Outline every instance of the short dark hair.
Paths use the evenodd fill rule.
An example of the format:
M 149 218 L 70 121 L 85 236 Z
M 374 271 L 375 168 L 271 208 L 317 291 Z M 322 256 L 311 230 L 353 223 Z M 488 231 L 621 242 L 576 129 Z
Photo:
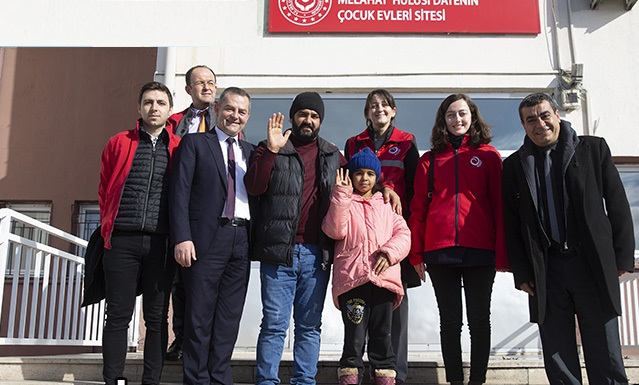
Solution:
M 557 112 L 559 110 L 559 106 L 552 96 L 546 93 L 540 92 L 530 94 L 523 99 L 520 103 L 518 109 L 520 120 L 523 122 L 522 112 L 523 108 L 532 107 L 536 106 L 544 101 L 548 101 L 550 105 L 553 110 L 553 112 Z
M 155 90 L 160 91 L 166 93 L 168 98 L 170 107 L 173 107 L 173 99 L 171 91 L 163 84 L 159 82 L 153 82 L 145 83 L 141 88 L 139 92 L 138 100 L 138 104 L 141 104 L 143 96 L 145 92 Z
M 205 65 L 196 65 L 188 70 L 186 73 L 185 78 L 186 85 L 189 86 L 191 85 L 190 79 L 193 71 L 198 68 L 205 68 L 209 70 L 213 75 L 215 81 L 217 82 L 215 73 L 212 69 Z
M 366 99 L 364 110 L 364 115 L 366 119 L 367 126 L 370 126 L 370 122 L 368 118 L 369 106 L 373 99 L 376 95 L 387 102 L 390 107 L 394 109 L 396 108 L 396 103 L 394 98 L 392 94 L 388 91 L 384 89 L 375 89 L 369 93 Z M 393 116 L 391 119 L 391 125 L 394 119 Z
M 218 103 L 223 103 L 226 98 L 230 95 L 236 95 L 240 96 L 245 97 L 248 99 L 249 103 L 249 109 L 250 107 L 251 98 L 248 92 L 241 88 L 237 87 L 227 87 L 221 94 L 218 100 Z
M 436 152 L 440 152 L 444 150 L 449 142 L 449 133 L 446 126 L 445 115 L 451 104 L 459 100 L 464 100 L 468 105 L 472 119 L 468 133 L 470 136 L 469 144 L 477 147 L 482 144 L 487 144 L 491 142 L 492 138 L 490 131 L 490 127 L 482 118 L 478 108 L 471 98 L 464 94 L 451 94 L 442 102 L 437 111 L 435 123 L 432 129 L 431 142 L 432 150 Z

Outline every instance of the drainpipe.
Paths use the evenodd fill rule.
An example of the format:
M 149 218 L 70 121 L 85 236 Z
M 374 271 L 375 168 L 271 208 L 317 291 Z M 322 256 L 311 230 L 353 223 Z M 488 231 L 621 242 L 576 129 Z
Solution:
M 166 85 L 171 91 L 175 97 L 175 86 L 177 54 L 177 48 L 173 47 L 160 47 L 158 50 L 158 58 L 155 78 Z
M 583 135 L 592 135 L 596 129 L 597 124 L 595 124 L 594 130 L 591 131 L 590 124 L 591 120 L 589 104 L 589 99 L 587 95 L 587 90 L 581 86 L 581 80 L 579 80 L 579 84 L 576 86 L 579 92 L 582 109 L 583 131 Z M 571 2 L 571 0 L 566 0 L 567 8 L 568 36 L 571 64 L 571 69 L 574 69 L 577 62 L 575 48 L 573 32 L 573 25 L 572 16 L 573 12 Z

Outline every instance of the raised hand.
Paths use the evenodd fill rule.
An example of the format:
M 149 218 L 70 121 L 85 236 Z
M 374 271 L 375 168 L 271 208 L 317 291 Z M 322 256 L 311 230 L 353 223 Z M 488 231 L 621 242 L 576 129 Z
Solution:
M 268 119 L 267 134 L 267 147 L 270 151 L 274 153 L 278 153 L 281 148 L 286 144 L 291 133 L 290 130 L 283 133 L 283 127 L 284 117 L 279 111 L 277 114 L 273 113 L 272 117 Z
M 350 170 L 346 169 L 339 168 L 336 173 L 336 185 L 349 186 L 353 185 L 349 176 L 349 171 Z

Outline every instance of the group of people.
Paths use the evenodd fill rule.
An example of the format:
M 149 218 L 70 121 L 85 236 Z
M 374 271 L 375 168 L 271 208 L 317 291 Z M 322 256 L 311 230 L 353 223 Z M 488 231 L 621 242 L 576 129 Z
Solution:
M 370 92 L 363 107 L 367 129 L 346 141 L 344 153 L 318 134 L 325 115 L 324 101 L 317 92 L 302 92 L 293 99 L 289 112 L 290 129 L 285 129 L 285 116 L 277 112 L 268 119 L 266 139 L 256 146 L 242 139 L 251 108 L 251 96 L 242 88 L 227 87 L 216 101 L 217 81 L 213 70 L 200 64 L 187 71 L 185 89 L 194 103 L 181 113 L 172 115 L 172 93 L 160 82 L 145 83 L 138 96 L 139 119 L 136 128 L 113 136 L 103 150 L 99 192 L 101 231 L 105 243 L 106 323 L 103 335 L 104 381 L 112 385 L 124 374 L 127 330 L 137 294 L 142 294 L 146 330 L 142 384 L 159 384 L 165 357 L 182 358 L 184 384 L 233 384 L 230 362 L 239 329 L 252 259 L 260 262 L 262 317 L 257 344 L 255 385 L 280 384 L 278 372 L 291 315 L 294 323 L 292 384 L 314 384 L 320 350 L 321 316 L 332 268 L 332 298 L 344 321 L 344 345 L 338 373 L 339 385 L 361 384 L 365 367 L 362 355 L 367 352 L 372 383 L 379 385 L 402 384 L 408 377 L 408 289 L 430 277 L 439 308 L 441 344 L 447 383 L 464 385 L 461 343 L 464 294 L 471 344 L 469 385 L 485 384 L 490 348 L 490 303 L 496 271 L 512 271 L 516 287 L 529 295 L 531 322 L 538 322 L 549 384 L 582 384 L 574 321 L 577 316 L 590 384 L 628 384 L 621 355 L 617 319 L 621 311 L 618 276 L 634 270 L 634 231 L 626 194 L 604 139 L 577 135 L 568 122 L 560 119 L 558 106 L 547 93 L 527 95 L 518 108 L 526 135 L 522 147 L 503 162 L 476 104 L 466 94 L 451 94 L 440 104 L 431 133 L 431 149 L 420 157 L 414 136 L 393 126 L 397 108 L 394 97 L 383 88 Z M 175 340 L 167 352 L 169 299 L 172 291 Z

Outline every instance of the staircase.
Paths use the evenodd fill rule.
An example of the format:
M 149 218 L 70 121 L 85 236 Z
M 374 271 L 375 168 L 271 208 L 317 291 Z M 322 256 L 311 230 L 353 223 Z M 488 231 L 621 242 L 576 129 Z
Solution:
M 41 383 L 54 384 L 101 384 L 102 357 L 98 352 L 87 354 L 31 357 L 0 357 L 0 385 Z M 507 384 L 512 385 L 528 384 L 535 385 L 547 384 L 541 356 L 491 356 L 487 385 Z M 423 354 L 411 354 L 409 376 L 405 385 L 426 385 L 445 384 L 444 368 L 440 355 L 433 353 Z M 254 384 L 255 352 L 235 352 L 232 363 L 233 375 L 236 384 Z M 336 384 L 336 377 L 339 355 L 322 355 L 318 364 L 317 384 Z M 131 384 L 139 382 L 142 374 L 142 353 L 129 353 L 125 375 Z M 181 362 L 166 362 L 162 379 L 164 384 L 181 384 Z M 631 384 L 639 384 L 639 357 L 632 356 L 625 359 L 626 368 Z M 286 353 L 280 368 L 280 376 L 284 384 L 288 383 L 292 370 L 292 358 Z M 468 377 L 468 357 L 465 357 L 465 370 Z

